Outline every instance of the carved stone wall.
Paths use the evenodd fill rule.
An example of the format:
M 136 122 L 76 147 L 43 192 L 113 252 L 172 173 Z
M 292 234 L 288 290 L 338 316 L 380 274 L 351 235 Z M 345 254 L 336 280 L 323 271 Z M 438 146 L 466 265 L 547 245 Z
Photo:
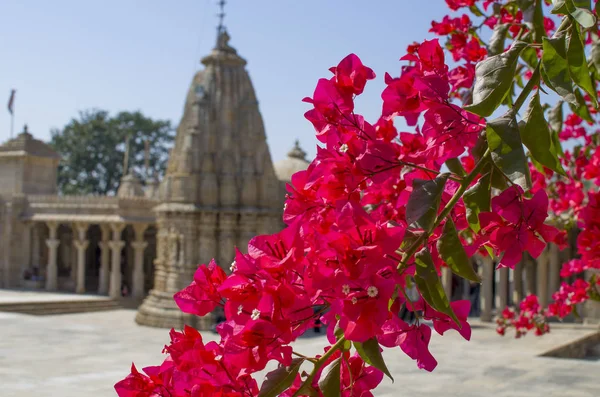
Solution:
M 234 256 L 236 246 L 245 252 L 248 240 L 257 232 L 272 233 L 280 229 L 283 198 L 280 182 L 276 176 L 269 152 L 262 120 L 253 87 L 245 67 L 246 63 L 228 43 L 229 37 L 226 32 L 221 32 L 215 48 L 210 55 L 202 59 L 205 69 L 195 75 L 187 95 L 184 111 L 170 156 L 166 174 L 159 188 L 160 205 L 156 207 L 158 233 L 156 267 L 154 288 L 139 309 L 136 321 L 143 325 L 180 328 L 187 323 L 201 329 L 209 327 L 212 322 L 211 317 L 196 320 L 180 312 L 173 300 L 173 294 L 190 283 L 198 264 L 207 264 L 213 257 L 221 267 L 228 271 Z

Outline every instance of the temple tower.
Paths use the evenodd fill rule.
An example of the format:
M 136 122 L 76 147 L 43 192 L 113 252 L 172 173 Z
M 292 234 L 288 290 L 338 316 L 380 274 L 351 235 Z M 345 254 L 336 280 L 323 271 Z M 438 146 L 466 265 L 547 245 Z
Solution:
M 166 174 L 159 187 L 158 196 L 161 203 L 155 209 L 157 220 L 157 252 L 154 287 L 139 309 L 136 320 L 141 325 L 182 328 L 185 323 L 204 330 L 212 325 L 212 319 L 204 318 L 198 321 L 180 312 L 172 296 L 191 282 L 198 265 L 215 258 L 220 266 L 228 272 L 234 256 L 234 247 L 245 251 L 248 240 L 258 233 L 274 233 L 282 227 L 281 216 L 284 197 L 271 160 L 262 119 L 253 87 L 245 67 L 246 63 L 229 44 L 229 34 L 220 26 L 215 49 L 201 61 L 205 68 L 196 73 L 189 88 L 182 118 L 178 128 L 174 147 L 171 152 Z

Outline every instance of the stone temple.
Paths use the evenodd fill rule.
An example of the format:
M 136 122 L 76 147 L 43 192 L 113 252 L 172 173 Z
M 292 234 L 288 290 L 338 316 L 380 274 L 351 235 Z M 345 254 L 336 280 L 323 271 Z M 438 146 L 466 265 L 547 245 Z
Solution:
M 173 294 L 190 283 L 198 264 L 207 263 L 213 258 L 228 272 L 237 246 L 242 252 L 253 235 L 278 232 L 283 226 L 281 219 L 286 185 L 294 173 L 309 166 L 304 151 L 296 144 L 287 157 L 275 166 L 272 161 L 256 96 L 244 61 L 229 44 L 229 34 L 220 28 L 215 49 L 201 61 L 205 68 L 195 74 L 186 96 L 184 109 L 164 178 L 160 183 L 145 181 L 130 173 L 123 177 L 116 196 L 57 196 L 57 167 L 61 157 L 49 146 L 32 136 L 27 130 L 0 146 L 0 287 L 108 295 L 114 299 L 129 299 L 132 304 L 140 304 L 136 321 L 143 325 L 180 328 L 186 323 L 201 328 L 210 327 L 211 319 L 194 320 L 182 314 L 173 301 Z M 124 284 L 130 291 L 129 298 L 121 298 Z

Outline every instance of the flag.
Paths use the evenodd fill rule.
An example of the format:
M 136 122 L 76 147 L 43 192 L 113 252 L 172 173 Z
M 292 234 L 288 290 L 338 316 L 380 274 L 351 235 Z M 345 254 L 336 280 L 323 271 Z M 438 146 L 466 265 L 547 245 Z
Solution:
M 16 90 L 14 89 L 12 89 L 8 103 L 8 110 L 11 115 L 13 114 L 14 106 L 14 101 Z

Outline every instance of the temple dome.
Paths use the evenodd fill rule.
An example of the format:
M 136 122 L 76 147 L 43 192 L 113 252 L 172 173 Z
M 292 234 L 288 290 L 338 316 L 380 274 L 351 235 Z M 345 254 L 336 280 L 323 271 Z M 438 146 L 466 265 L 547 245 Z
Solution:
M 274 166 L 277 177 L 280 181 L 286 182 L 290 182 L 293 174 L 307 169 L 310 163 L 306 158 L 306 152 L 300 147 L 298 139 L 296 140 L 293 148 L 288 153 L 286 158 L 275 163 Z
M 143 197 L 146 196 L 140 180 L 133 173 L 129 173 L 121 179 L 121 183 L 117 191 L 117 196 L 120 198 Z
M 30 134 L 26 124 L 23 131 L 16 137 L 0 145 L 0 153 L 3 155 L 24 155 L 48 158 L 60 159 L 60 155 L 49 145 L 40 140 L 36 139 Z

